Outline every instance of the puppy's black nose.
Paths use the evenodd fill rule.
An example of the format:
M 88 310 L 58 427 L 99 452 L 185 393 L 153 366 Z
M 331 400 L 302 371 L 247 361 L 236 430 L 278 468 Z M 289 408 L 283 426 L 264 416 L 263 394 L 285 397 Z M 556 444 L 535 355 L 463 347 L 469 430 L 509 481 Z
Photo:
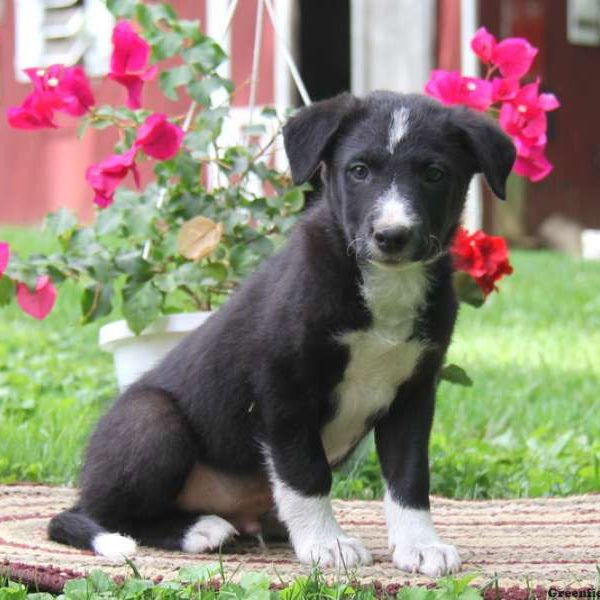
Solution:
M 376 244 L 380 251 L 390 254 L 399 253 L 407 244 L 411 235 L 411 229 L 404 227 L 391 227 L 393 228 L 388 228 L 376 230 L 373 235 Z

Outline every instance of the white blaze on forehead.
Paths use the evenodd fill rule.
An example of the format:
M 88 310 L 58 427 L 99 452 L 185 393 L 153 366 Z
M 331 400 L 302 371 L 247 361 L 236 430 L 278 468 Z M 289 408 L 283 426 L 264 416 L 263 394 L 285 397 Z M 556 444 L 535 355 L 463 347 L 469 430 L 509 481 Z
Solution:
M 392 184 L 377 201 L 377 211 L 375 220 L 373 224 L 375 229 L 383 229 L 399 227 L 403 227 L 410 228 L 417 224 L 417 219 L 408 202 L 399 192 L 395 183 Z
M 408 131 L 409 109 L 405 107 L 393 111 L 391 115 L 389 134 L 388 149 L 391 155 L 393 154 L 394 150 L 397 145 L 406 135 Z

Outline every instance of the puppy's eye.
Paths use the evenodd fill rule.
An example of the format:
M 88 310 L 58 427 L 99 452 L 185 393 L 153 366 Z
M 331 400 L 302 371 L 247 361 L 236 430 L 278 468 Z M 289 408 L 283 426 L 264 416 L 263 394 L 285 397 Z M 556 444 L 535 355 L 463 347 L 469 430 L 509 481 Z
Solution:
M 437 166 L 429 165 L 424 172 L 424 177 L 427 182 L 434 183 L 440 182 L 445 176 L 445 172 Z
M 350 167 L 348 170 L 349 173 L 355 180 L 362 181 L 366 180 L 370 172 L 367 166 L 362 163 L 357 163 Z

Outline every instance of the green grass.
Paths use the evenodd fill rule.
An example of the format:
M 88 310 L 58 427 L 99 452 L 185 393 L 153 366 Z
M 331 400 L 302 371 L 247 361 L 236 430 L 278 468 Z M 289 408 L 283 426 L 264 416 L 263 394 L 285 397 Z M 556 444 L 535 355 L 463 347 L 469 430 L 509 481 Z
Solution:
M 448 496 L 473 498 L 554 495 L 600 491 L 600 263 L 581 263 L 555 253 L 513 251 L 514 275 L 500 282 L 501 293 L 492 295 L 482 309 L 462 308 L 449 360 L 464 367 L 475 382 L 471 389 L 441 383 L 431 447 L 432 492 Z M 105 409 L 116 389 L 110 356 L 101 352 L 96 345 L 98 325 L 78 326 L 78 300 L 73 288 L 62 289 L 56 308 L 48 319 L 40 323 L 22 314 L 15 306 L 0 311 L 0 481 L 26 480 L 75 483 L 85 441 L 94 422 Z M 379 471 L 372 448 L 366 443 L 361 457 L 336 477 L 335 494 L 346 497 L 376 497 L 382 492 Z M 52 243 L 38 232 L 0 229 L 0 239 L 10 241 L 20 253 L 50 249 Z
M 473 600 L 481 600 L 484 589 L 495 585 L 494 579 L 481 589 L 469 585 L 476 575 L 468 574 L 461 577 L 449 577 L 441 579 L 433 587 L 405 586 L 399 589 L 377 589 L 372 585 L 354 585 L 351 571 L 332 581 L 316 568 L 307 576 L 299 576 L 289 582 L 273 584 L 268 574 L 256 572 L 236 573 L 226 573 L 221 564 L 182 567 L 173 579 L 159 583 L 142 579 L 133 563 L 129 563 L 133 571 L 133 576 L 117 583 L 102 571 L 94 570 L 84 579 L 71 580 L 66 583 L 61 600 L 246 600 Z M 0 600 L 53 600 L 54 595 L 28 590 L 24 585 L 4 579 L 0 576 Z

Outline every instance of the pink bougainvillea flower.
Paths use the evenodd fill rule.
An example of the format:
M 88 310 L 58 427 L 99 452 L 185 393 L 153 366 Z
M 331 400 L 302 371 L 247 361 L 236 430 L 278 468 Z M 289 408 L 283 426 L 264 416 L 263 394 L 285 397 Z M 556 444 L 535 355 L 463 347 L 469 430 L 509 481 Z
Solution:
M 10 126 L 17 129 L 33 130 L 47 128 L 56 128 L 57 126 L 54 120 L 54 109 L 53 96 L 47 99 L 46 94 L 39 94 L 33 93 L 26 98 L 20 107 L 10 107 L 7 111 L 7 119 Z
M 491 55 L 491 62 L 499 68 L 500 72 L 504 77 L 521 78 L 528 72 L 537 53 L 538 49 L 532 46 L 526 39 L 520 38 L 508 38 L 496 44 Z
M 112 34 L 113 52 L 111 58 L 110 69 L 112 73 L 121 74 L 136 72 L 140 72 L 146 68 L 150 53 L 150 46 L 135 30 L 129 21 L 121 21 L 115 25 Z
M 150 46 L 134 29 L 128 21 L 121 21 L 114 27 L 112 36 L 113 50 L 111 58 L 111 69 L 108 77 L 125 87 L 127 91 L 127 97 L 126 104 L 128 108 L 135 109 L 141 107 L 141 96 L 144 83 L 154 78 L 159 70 L 156 66 L 147 67 L 147 63 L 150 53 Z
M 62 77 L 57 88 L 57 92 L 64 102 L 63 111 L 73 116 L 81 116 L 88 112 L 95 103 L 95 99 L 92 92 L 89 81 L 82 67 L 78 65 L 64 70 Z
M 33 85 L 33 92 L 27 96 L 20 107 L 10 107 L 7 112 L 9 124 L 13 127 L 21 129 L 37 129 L 57 126 L 54 120 L 54 112 L 59 111 L 64 112 L 72 116 L 82 116 L 96 103 L 88 80 L 81 66 L 67 67 L 57 64 L 44 69 L 24 69 Z
M 433 70 L 430 78 L 425 87 L 425 91 L 430 95 L 440 100 L 443 104 L 450 105 L 462 104 L 477 110 L 483 111 L 487 110 L 492 103 L 492 84 L 488 81 L 476 78 L 460 76 L 461 73 L 442 70 Z
M 492 97 L 494 103 L 508 101 L 514 99 L 519 91 L 519 80 L 512 78 L 493 78 L 491 82 L 492 84 Z
M 54 306 L 57 296 L 57 292 L 49 276 L 45 275 L 37 278 L 36 286 L 33 292 L 23 283 L 17 283 L 16 295 L 18 304 L 24 312 L 40 320 L 44 319 L 51 311 Z
M 501 125 L 511 136 L 518 136 L 536 139 L 545 134 L 547 126 L 546 112 L 558 108 L 560 104 L 556 97 L 552 94 L 539 94 L 539 79 L 536 82 L 523 86 L 511 101 L 502 105 L 499 118 Z
M 78 65 L 71 67 L 66 67 L 61 64 L 56 64 L 44 69 L 24 69 L 34 86 L 34 94 L 50 93 L 55 95 L 57 106 L 57 110 L 61 110 L 73 116 L 82 116 L 94 105 L 95 101 L 88 79 L 82 67 Z
M 135 148 L 141 148 L 150 157 L 161 160 L 166 160 L 171 158 L 176 155 L 181 146 L 184 135 L 183 130 L 178 126 L 168 121 L 166 115 L 162 114 L 153 114 L 147 118 L 138 131 L 135 143 Z
M 4 274 L 10 258 L 10 245 L 6 242 L 0 242 L 0 278 Z
M 518 137 L 514 138 L 515 146 L 517 150 L 517 158 L 512 170 L 518 175 L 524 176 L 535 182 L 542 180 L 553 170 L 553 166 L 544 154 L 546 143 L 546 136 L 544 135 L 536 139 Z
M 125 74 L 108 73 L 108 78 L 122 85 L 126 88 L 127 92 L 126 106 L 131 109 L 136 109 L 142 107 L 142 94 L 143 86 L 145 82 L 153 79 L 156 75 L 158 71 L 158 66 L 151 66 L 140 74 L 135 74 L 131 73 Z
M 508 248 L 505 239 L 499 236 L 491 236 L 480 230 L 469 233 L 462 227 L 457 233 L 451 248 L 451 252 L 454 268 L 467 273 L 472 277 L 486 296 L 497 289 L 496 282 L 504 276 L 512 273 L 513 269 L 509 261 Z
M 494 36 L 488 32 L 485 27 L 482 27 L 477 30 L 471 41 L 471 47 L 475 54 L 485 63 L 489 63 L 491 60 L 493 51 L 496 46 L 496 40 Z
M 116 189 L 131 170 L 136 184 L 139 188 L 139 174 L 135 160 L 136 148 L 132 147 L 129 151 L 121 155 L 112 155 L 104 159 L 99 163 L 88 167 L 86 174 L 86 179 L 94 190 L 95 194 L 94 201 L 99 207 L 104 208 L 113 203 Z
M 547 127 L 547 120 L 546 115 L 543 111 L 537 112 L 530 112 L 523 105 L 519 106 L 512 103 L 504 103 L 500 111 L 499 120 L 502 127 L 508 134 L 514 137 L 521 136 L 536 139 L 545 134 Z
M 537 182 L 548 176 L 554 167 L 543 153 L 543 152 L 537 154 L 533 154 L 529 156 L 519 156 L 518 155 L 513 167 L 513 171 L 518 175 L 524 176 L 533 182 Z

